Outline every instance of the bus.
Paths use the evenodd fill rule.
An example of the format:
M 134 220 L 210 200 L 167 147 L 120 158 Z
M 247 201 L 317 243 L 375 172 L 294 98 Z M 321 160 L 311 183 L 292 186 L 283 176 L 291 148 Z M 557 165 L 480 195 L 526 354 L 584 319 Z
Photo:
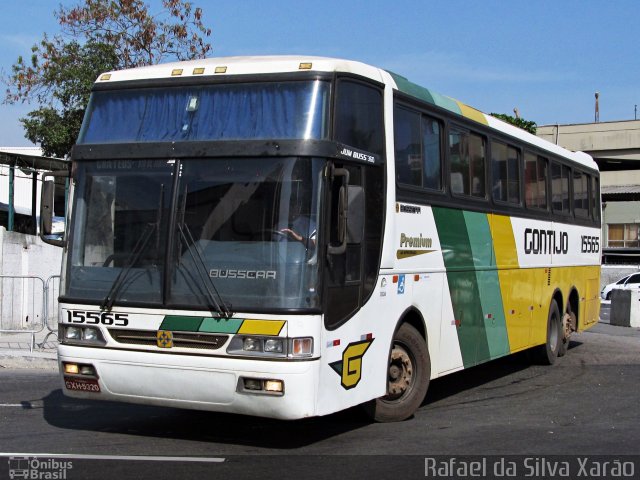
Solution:
M 361 404 L 376 421 L 399 421 L 411 417 L 424 400 L 430 380 L 529 348 L 542 363 L 551 364 L 567 352 L 571 334 L 593 327 L 599 317 L 600 209 L 598 166 L 587 154 L 567 151 L 466 105 L 415 84 L 400 75 L 358 62 L 320 57 L 272 56 L 212 58 L 103 73 L 96 81 L 77 143 L 72 150 L 70 171 L 51 175 L 70 175 L 69 224 L 62 240 L 47 240 L 64 247 L 59 304 L 59 364 L 64 393 L 68 396 L 290 419 L 325 415 Z M 43 189 L 42 234 L 48 234 L 53 182 L 45 178 Z

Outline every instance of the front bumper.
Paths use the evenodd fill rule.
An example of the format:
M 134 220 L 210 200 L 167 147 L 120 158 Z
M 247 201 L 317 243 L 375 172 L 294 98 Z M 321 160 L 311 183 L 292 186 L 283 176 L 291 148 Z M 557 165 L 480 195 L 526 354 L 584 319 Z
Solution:
M 96 371 L 101 393 L 75 391 L 67 389 L 62 380 L 62 389 L 66 395 L 77 398 L 115 401 L 242 414 L 281 419 L 297 419 L 316 415 L 316 402 L 320 360 L 316 359 L 301 361 L 269 360 L 142 352 L 105 348 L 94 348 L 60 345 L 58 349 L 58 360 L 62 379 L 63 373 L 62 361 L 93 365 Z M 283 380 L 284 384 L 284 394 L 279 396 L 243 391 L 239 386 L 240 377 Z

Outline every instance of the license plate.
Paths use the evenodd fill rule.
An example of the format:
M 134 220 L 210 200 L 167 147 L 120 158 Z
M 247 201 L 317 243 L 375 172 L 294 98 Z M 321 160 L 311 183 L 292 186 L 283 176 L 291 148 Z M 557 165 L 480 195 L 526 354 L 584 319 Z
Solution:
M 100 393 L 100 387 L 97 379 L 86 379 L 71 377 L 64 377 L 64 381 L 66 388 L 70 390 L 87 392 L 96 393 Z

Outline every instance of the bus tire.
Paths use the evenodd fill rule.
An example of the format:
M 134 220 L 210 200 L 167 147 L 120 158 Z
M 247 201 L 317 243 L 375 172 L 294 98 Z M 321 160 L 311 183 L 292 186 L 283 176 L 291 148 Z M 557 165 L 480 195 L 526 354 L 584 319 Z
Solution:
M 557 358 L 562 340 L 562 326 L 559 308 L 556 301 L 552 299 L 550 306 L 547 325 L 546 341 L 545 344 L 539 346 L 534 350 L 536 362 L 545 365 L 550 365 L 554 364 Z
M 561 338 L 560 345 L 558 351 L 558 357 L 563 357 L 567 352 L 569 347 L 571 334 L 576 324 L 576 317 L 574 313 L 570 310 L 562 317 L 561 326 Z
M 415 328 L 408 323 L 403 323 L 395 334 L 391 351 L 387 376 L 388 380 L 387 395 L 370 401 L 364 404 L 365 410 L 370 417 L 378 422 L 395 422 L 404 420 L 412 416 L 419 407 L 424 399 L 428 388 L 430 377 L 430 358 L 425 340 Z

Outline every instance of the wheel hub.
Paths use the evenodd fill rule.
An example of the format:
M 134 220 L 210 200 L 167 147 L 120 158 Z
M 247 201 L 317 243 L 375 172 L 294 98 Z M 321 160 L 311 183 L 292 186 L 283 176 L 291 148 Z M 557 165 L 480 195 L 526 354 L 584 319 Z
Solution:
M 410 358 L 405 349 L 398 345 L 395 345 L 391 354 L 391 359 L 388 374 L 388 390 L 387 399 L 395 399 L 401 397 L 407 390 L 413 380 L 413 366 Z

